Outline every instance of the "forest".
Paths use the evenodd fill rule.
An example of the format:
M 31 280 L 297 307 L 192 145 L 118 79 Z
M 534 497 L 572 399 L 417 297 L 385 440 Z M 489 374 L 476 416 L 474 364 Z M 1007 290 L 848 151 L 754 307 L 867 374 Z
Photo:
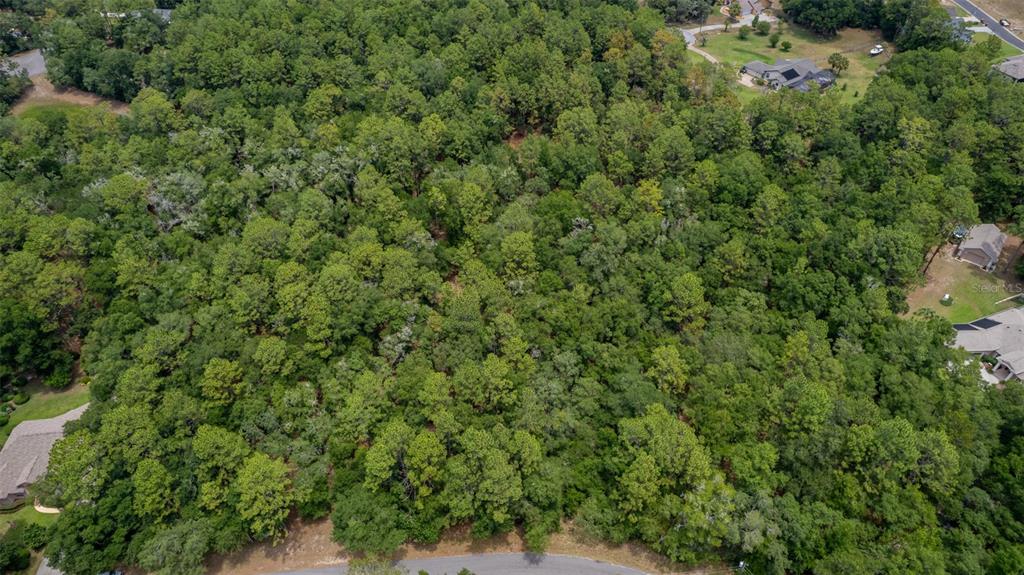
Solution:
M 331 518 L 334 538 L 350 551 L 386 556 L 404 542 L 436 542 L 450 528 L 469 525 L 475 538 L 518 529 L 537 552 L 566 522 L 601 541 L 642 543 L 681 565 L 726 562 L 762 574 L 1024 574 L 1024 385 L 984 386 L 975 360 L 953 348 L 950 322 L 928 312 L 908 314 L 906 297 L 929 253 L 959 223 L 1006 220 L 1024 200 L 1024 88 L 990 73 L 998 40 L 963 48 L 922 35 L 905 43 L 856 106 L 841 103 L 836 94 L 768 93 L 743 105 L 732 89 L 733 73 L 690 53 L 661 10 L 630 0 L 193 0 L 157 6 L 144 0 L 49 0 L 10 4 L 16 13 L 45 14 L 36 32 L 53 81 L 130 102 L 130 113 L 119 117 L 98 108 L 53 108 L 0 119 L 0 384 L 17 387 L 30 379 L 61 387 L 74 375 L 90 388 L 91 406 L 56 445 L 37 496 L 64 511 L 43 537 L 50 562 L 68 575 L 88 575 L 130 564 L 159 575 L 201 575 L 205 556 L 281 538 L 292 520 Z M 924 0 L 878 0 L 887 19 L 840 23 L 876 26 L 935 6 Z M 168 22 L 150 11 L 154 7 L 175 9 Z

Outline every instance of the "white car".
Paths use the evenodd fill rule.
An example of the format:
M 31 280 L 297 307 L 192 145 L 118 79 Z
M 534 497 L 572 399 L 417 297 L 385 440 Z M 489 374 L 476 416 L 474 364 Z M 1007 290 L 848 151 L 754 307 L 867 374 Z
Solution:
M 869 52 L 870 56 L 875 56 L 879 55 L 884 52 L 885 48 L 881 45 L 875 45 Z
M 999 24 L 1004 27 L 1008 27 L 1010 26 L 1010 22 L 1009 21 L 1005 19 L 1001 19 L 1000 21 L 999 19 Z

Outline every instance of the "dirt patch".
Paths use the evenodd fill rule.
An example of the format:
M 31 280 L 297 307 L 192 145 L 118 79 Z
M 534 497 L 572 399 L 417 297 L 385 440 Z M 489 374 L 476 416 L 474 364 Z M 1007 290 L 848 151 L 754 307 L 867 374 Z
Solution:
M 124 115 L 130 110 L 126 103 L 101 97 L 91 93 L 76 89 L 58 89 L 43 75 L 31 77 L 32 85 L 20 99 L 11 107 L 11 114 L 18 115 L 31 108 L 42 105 L 65 104 L 84 106 L 96 106 L 102 104 L 107 105 L 112 113 Z
M 522 131 L 516 131 L 505 140 L 506 144 L 513 150 L 518 149 L 529 133 Z
M 313 522 L 294 521 L 284 540 L 277 545 L 263 544 L 252 545 L 236 553 L 213 557 L 207 562 L 209 575 L 256 575 L 279 571 L 324 567 L 346 563 L 352 557 L 331 539 L 331 522 L 326 519 Z M 618 546 L 587 540 L 566 522 L 561 532 L 552 536 L 547 551 L 551 554 L 571 555 L 590 558 L 638 569 L 650 573 L 705 575 L 729 573 L 728 567 L 718 566 L 687 570 L 682 566 L 676 565 L 640 545 L 630 544 Z M 439 543 L 432 545 L 404 545 L 394 556 L 394 560 L 452 556 L 485 553 L 518 553 L 527 551 L 521 533 L 515 532 L 481 540 L 473 539 L 467 526 L 450 530 Z

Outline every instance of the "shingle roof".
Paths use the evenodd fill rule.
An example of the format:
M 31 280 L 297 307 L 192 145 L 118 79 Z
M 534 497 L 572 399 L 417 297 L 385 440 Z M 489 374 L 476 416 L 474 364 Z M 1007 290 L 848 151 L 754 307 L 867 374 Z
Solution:
M 1008 59 L 995 66 L 999 71 L 1013 79 L 1019 81 L 1024 81 L 1024 55 L 1020 55 Z
M 788 60 L 781 59 L 770 65 L 760 61 L 753 61 L 743 65 L 743 71 L 759 77 L 768 82 L 777 82 L 779 86 L 801 89 L 805 91 L 810 87 L 805 84 L 809 82 L 815 82 L 819 87 L 831 84 L 835 76 L 830 72 L 821 70 L 809 59 Z
M 960 251 L 967 249 L 977 249 L 983 251 L 992 261 L 996 261 L 999 257 L 1004 245 L 1006 237 L 995 224 L 981 224 L 971 228 L 967 236 L 959 247 Z
M 53 445 L 63 434 L 64 423 L 80 418 L 89 405 L 85 405 L 53 418 L 21 422 L 14 428 L 0 452 L 0 499 L 9 500 L 26 496 L 26 487 L 37 479 L 45 472 L 48 465 L 50 451 Z
M 968 324 L 974 329 L 966 329 L 957 327 L 955 344 L 972 353 L 996 353 L 1002 358 L 1024 351 L 1024 308 L 1012 308 L 975 321 Z

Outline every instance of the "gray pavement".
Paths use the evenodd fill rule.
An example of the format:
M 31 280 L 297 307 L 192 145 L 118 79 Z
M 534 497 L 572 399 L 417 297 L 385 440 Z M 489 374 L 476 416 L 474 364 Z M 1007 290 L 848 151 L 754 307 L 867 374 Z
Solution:
M 462 569 L 468 569 L 477 575 L 647 575 L 642 571 L 580 557 L 560 555 L 535 555 L 516 553 L 496 553 L 461 556 L 403 560 L 397 564 L 413 575 L 422 570 L 432 575 L 455 575 Z M 331 567 L 274 573 L 269 575 L 345 575 L 348 571 L 345 565 Z
M 983 23 L 995 34 L 1011 45 L 1021 50 L 1024 50 L 1024 41 L 1015 35 L 1009 30 L 999 24 L 998 20 L 978 7 L 969 0 L 954 0 L 958 5 Z M 1011 23 L 1018 26 L 1022 23 Z
M 45 61 L 39 49 L 35 49 L 10 56 L 9 59 L 13 61 L 19 70 L 24 70 L 29 77 L 45 74 L 47 71 Z
M 696 35 L 699 33 L 725 29 L 725 24 L 712 24 L 701 27 L 683 28 L 677 26 L 673 29 L 682 34 L 687 45 L 692 45 L 696 43 Z M 738 19 L 737 22 L 729 24 L 730 28 L 737 29 L 742 26 L 747 25 L 751 25 L 755 16 L 751 13 Z M 776 18 L 767 14 L 760 14 L 760 21 L 775 22 Z

